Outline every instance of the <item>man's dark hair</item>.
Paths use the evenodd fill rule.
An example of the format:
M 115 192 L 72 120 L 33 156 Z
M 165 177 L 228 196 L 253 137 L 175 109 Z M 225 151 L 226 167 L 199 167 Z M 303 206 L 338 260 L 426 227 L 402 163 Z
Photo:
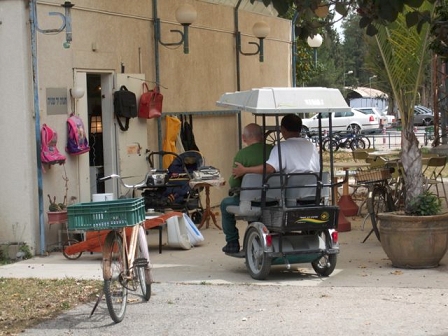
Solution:
M 285 128 L 287 131 L 292 132 L 296 132 L 300 133 L 302 128 L 302 119 L 298 116 L 294 114 L 288 114 L 283 117 L 281 121 L 281 126 Z

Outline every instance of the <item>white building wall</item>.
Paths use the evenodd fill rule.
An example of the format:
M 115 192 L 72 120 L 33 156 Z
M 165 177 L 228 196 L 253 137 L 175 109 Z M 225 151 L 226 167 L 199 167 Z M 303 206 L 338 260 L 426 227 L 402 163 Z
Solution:
M 73 74 L 77 71 L 120 73 L 122 63 L 126 73 L 142 73 L 148 81 L 155 81 L 154 35 L 152 1 L 144 0 L 123 1 L 119 0 L 75 0 L 72 12 L 73 41 L 69 49 L 64 49 L 65 33 L 45 35 L 37 32 L 40 115 L 42 124 L 47 122 L 59 135 L 58 149 L 64 153 L 66 138 L 66 121 L 71 109 L 69 101 L 66 114 L 52 115 L 47 114 L 46 93 L 47 88 L 64 88 L 68 90 L 77 85 Z M 34 125 L 28 4 L 28 0 L 0 0 L 0 120 L 4 128 L 1 137 L 3 159 L 0 163 L 2 194 L 0 198 L 0 241 L 23 241 L 40 252 L 40 242 L 35 139 Z M 184 55 L 182 47 L 160 47 L 160 83 L 164 99 L 163 112 L 218 111 L 215 103 L 222 93 L 236 90 L 236 75 L 234 13 L 233 7 L 196 0 L 158 0 L 158 15 L 161 20 L 162 40 L 170 43 L 178 39 L 178 34 L 171 33 L 169 29 L 182 29 L 175 19 L 174 10 L 185 1 L 192 4 L 198 12 L 198 18 L 190 28 L 190 54 Z M 255 47 L 247 42 L 257 41 L 252 34 L 252 25 L 258 21 L 265 21 L 271 28 L 271 32 L 264 42 L 264 63 L 260 63 L 257 56 L 240 56 L 241 90 L 247 90 L 253 87 L 290 85 L 291 71 L 290 21 L 240 10 L 239 15 L 239 27 L 242 34 L 242 50 L 250 53 Z M 194 116 L 194 131 L 197 145 L 206 159 L 206 163 L 220 168 L 226 180 L 231 172 L 231 161 L 238 148 L 239 138 L 236 117 L 227 115 L 207 116 Z M 48 193 L 62 202 L 66 184 L 62 178 L 66 172 L 69 179 L 69 196 L 76 196 L 82 203 L 90 200 L 80 198 L 80 185 L 87 181 L 80 181 L 80 167 L 84 158 L 67 156 L 66 165 L 47 167 L 43 177 L 45 235 L 47 244 L 55 241 L 57 229 L 49 228 L 47 223 Z M 64 12 L 60 0 L 38 1 L 38 22 L 42 29 L 56 29 L 62 24 L 59 16 L 48 16 L 49 12 Z M 157 150 L 157 120 L 149 120 L 147 149 Z M 224 187 L 211 190 L 212 205 L 217 205 L 229 191 Z M 244 114 L 242 125 L 253 121 L 253 115 Z M 110 99 L 113 92 L 109 91 L 103 94 Z M 163 118 L 161 130 L 164 134 L 165 124 Z
M 0 5 L 0 122 L 2 126 L 0 137 L 2 159 L 0 161 L 0 243 L 7 242 L 26 242 L 31 246 L 38 244 L 39 234 L 37 203 L 37 180 L 36 145 L 34 127 L 32 86 L 31 63 L 31 51 L 29 35 L 29 14 L 27 8 L 27 1 L 10 0 L 1 0 Z

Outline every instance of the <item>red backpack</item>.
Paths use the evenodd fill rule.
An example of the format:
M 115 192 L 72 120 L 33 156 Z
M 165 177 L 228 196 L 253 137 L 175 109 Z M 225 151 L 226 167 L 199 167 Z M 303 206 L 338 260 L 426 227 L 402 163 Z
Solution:
M 88 141 L 83 122 L 79 117 L 75 115 L 71 115 L 67 121 L 67 141 L 66 152 L 72 155 L 79 155 L 88 152 L 90 149 Z
M 56 146 L 57 144 L 57 133 L 50 128 L 50 127 L 43 123 L 41 130 L 41 162 L 48 164 L 65 164 L 66 157 L 60 153 Z

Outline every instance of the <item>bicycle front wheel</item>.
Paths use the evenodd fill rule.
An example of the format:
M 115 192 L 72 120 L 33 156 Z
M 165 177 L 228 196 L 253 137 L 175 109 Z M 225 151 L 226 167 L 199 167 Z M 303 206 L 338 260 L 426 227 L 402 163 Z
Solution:
M 147 243 L 143 227 L 140 226 L 139 231 L 139 240 L 138 246 L 136 250 L 137 257 L 134 265 L 144 300 L 148 301 L 151 296 L 151 285 L 152 283 L 151 268 L 148 249 Z
M 123 276 L 127 268 L 126 265 L 126 259 L 123 247 L 123 241 L 121 236 L 117 231 L 112 231 L 107 235 L 103 249 L 103 267 L 104 287 L 103 289 L 106 300 L 108 310 L 113 322 L 118 323 L 122 321 L 125 315 L 127 302 L 128 291 L 123 282 L 124 280 Z
M 357 149 L 365 149 L 366 147 L 366 145 L 364 141 L 360 138 L 357 137 L 352 140 L 351 141 L 349 146 L 353 151 Z

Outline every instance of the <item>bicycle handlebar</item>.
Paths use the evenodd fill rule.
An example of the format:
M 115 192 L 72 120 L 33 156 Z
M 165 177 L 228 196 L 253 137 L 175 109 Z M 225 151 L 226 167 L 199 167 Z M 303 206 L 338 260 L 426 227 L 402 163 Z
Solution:
M 144 180 L 134 185 L 125 184 L 121 176 L 116 174 L 112 174 L 98 179 L 98 181 L 105 181 L 116 178 L 117 179 L 119 180 L 121 185 L 128 189 L 136 189 L 141 188 L 146 186 L 146 176 Z

